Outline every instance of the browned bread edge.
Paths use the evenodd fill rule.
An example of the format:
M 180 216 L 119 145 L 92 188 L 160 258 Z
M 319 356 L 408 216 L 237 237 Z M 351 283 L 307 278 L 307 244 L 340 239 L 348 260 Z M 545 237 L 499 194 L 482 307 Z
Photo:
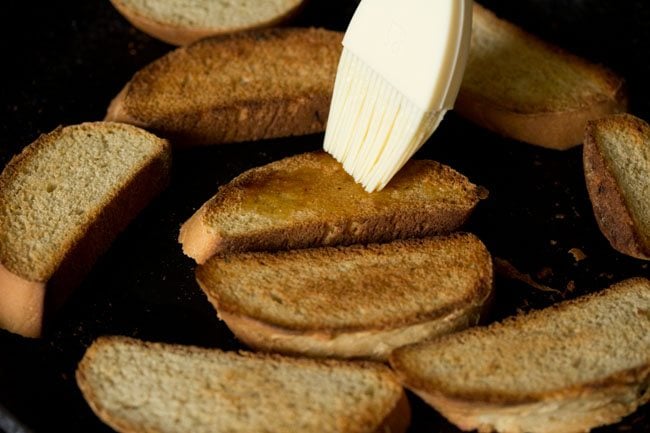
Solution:
M 585 180 L 597 223 L 601 231 L 615 250 L 631 256 L 642 259 L 650 260 L 650 251 L 644 244 L 638 232 L 621 190 L 608 163 L 600 150 L 596 140 L 595 129 L 604 122 L 614 126 L 619 119 L 623 119 L 639 126 L 644 126 L 642 121 L 630 115 L 619 115 L 595 121 L 589 122 L 586 129 L 583 152 L 583 159 Z

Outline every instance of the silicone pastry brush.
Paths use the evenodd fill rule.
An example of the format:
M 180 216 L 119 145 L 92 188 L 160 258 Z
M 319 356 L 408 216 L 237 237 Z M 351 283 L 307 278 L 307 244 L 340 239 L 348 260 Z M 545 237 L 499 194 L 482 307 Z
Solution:
M 343 39 L 343 49 L 337 73 L 323 148 L 342 163 L 347 172 L 369 192 L 381 190 L 433 133 L 448 110 L 453 108 L 465 68 L 471 35 L 472 0 L 361 0 Z

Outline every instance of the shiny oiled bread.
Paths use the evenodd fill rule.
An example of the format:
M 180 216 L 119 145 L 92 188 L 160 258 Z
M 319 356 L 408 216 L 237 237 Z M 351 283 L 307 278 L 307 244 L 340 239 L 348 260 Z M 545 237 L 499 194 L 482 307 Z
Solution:
M 455 108 L 460 114 L 482 126 L 514 139 L 554 149 L 566 149 L 582 142 L 587 121 L 626 110 L 627 100 L 623 80 L 603 67 L 592 64 L 545 42 L 510 23 L 497 17 L 491 12 L 475 3 L 474 9 L 471 48 L 464 78 Z
M 419 237 L 453 231 L 463 224 L 478 203 L 487 193 L 484 189 L 473 184 L 464 176 L 444 165 L 431 161 L 410 161 L 382 191 L 369 194 L 349 176 L 335 159 L 322 151 L 294 156 L 245 172 L 223 187 L 194 214 L 181 228 L 179 239 L 183 246 L 183 252 L 201 264 L 216 253 L 246 251 L 281 250 L 319 246 L 382 242 L 400 238 Z
M 589 123 L 586 133 L 583 154 L 586 183 L 599 227 L 615 249 L 627 255 L 648 260 L 650 255 L 650 125 L 644 121 L 631 115 L 623 114 L 603 118 Z
M 324 357 L 386 359 L 395 348 L 453 332 L 475 325 L 492 298 L 492 264 L 489 252 L 476 236 L 469 234 L 455 234 L 451 236 L 394 241 L 390 243 L 296 250 L 271 253 L 259 252 L 216 256 L 196 270 L 197 280 L 221 318 L 239 338 L 253 348 L 266 351 Z
M 517 317 L 483 328 L 475 328 L 429 342 L 397 349 L 391 357 L 391 364 L 406 385 L 463 430 L 477 429 L 482 432 L 523 433 L 570 433 L 585 432 L 598 426 L 616 422 L 650 399 L 650 280 L 638 278 L 626 280 L 600 292 Z
M 111 103 L 106 119 L 139 125 L 183 145 L 202 145 L 237 142 L 322 132 L 327 118 L 336 69 L 341 50 L 342 33 L 320 29 L 298 28 L 283 28 L 262 30 L 208 38 L 172 52 L 139 71 Z
M 270 26 L 289 20 L 301 7 L 303 0 L 250 0 L 246 1 L 236 0 L 187 0 L 183 1 L 153 0 L 110 0 L 116 9 L 136 27 L 146 33 L 171 44 L 184 45 L 209 36 Z
M 35 337 L 40 334 L 44 319 L 50 310 L 59 305 L 71 290 L 82 280 L 97 258 L 146 204 L 168 184 L 171 155 L 168 143 L 145 131 L 129 125 L 101 122 L 62 127 L 40 137 L 27 147 L 6 166 L 0 177 L 0 327 L 19 334 Z
M 254 432 L 287 433 L 296 431 L 318 433 L 404 433 L 410 421 L 410 411 L 404 391 L 392 372 L 381 364 L 298 359 L 248 353 L 231 353 L 218 350 L 156 343 L 149 343 L 122 337 L 103 337 L 94 342 L 82 359 L 76 373 L 77 382 L 87 402 L 100 419 L 121 433 L 151 432 L 164 433 L 247 433 Z

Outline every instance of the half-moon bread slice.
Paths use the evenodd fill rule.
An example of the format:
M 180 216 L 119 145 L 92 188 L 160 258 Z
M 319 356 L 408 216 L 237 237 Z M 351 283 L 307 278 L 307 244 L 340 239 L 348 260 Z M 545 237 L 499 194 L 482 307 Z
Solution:
M 61 128 L 40 137 L 7 165 L 0 176 L 0 327 L 25 336 L 39 337 L 47 314 L 60 305 L 70 291 L 81 282 L 98 257 L 127 225 L 168 183 L 171 155 L 168 142 L 136 127 L 117 123 L 95 122 Z
M 476 325 L 492 296 L 492 265 L 490 255 L 480 240 L 472 234 L 456 234 L 451 236 L 394 241 L 390 243 L 284 251 L 273 253 L 261 252 L 216 256 L 196 269 L 197 280 L 221 318 L 239 338 L 253 348 L 266 351 L 324 357 L 386 359 L 393 349 Z
M 320 29 L 300 28 L 263 29 L 262 30 L 208 38 L 169 53 L 136 73 L 110 105 L 106 119 L 141 126 L 173 141 L 173 143 L 187 146 L 229 143 L 324 132 L 341 47 L 342 33 Z
M 79 364 L 76 375 L 77 382 L 87 402 L 100 419 L 121 433 L 155 432 L 160 433 L 248 433 L 252 432 L 289 433 L 294 431 L 317 433 L 404 433 L 410 421 L 410 410 L 404 391 L 392 372 L 383 365 L 372 363 L 353 363 L 337 361 L 320 361 L 247 353 L 236 353 L 186 346 L 144 342 L 122 337 L 102 337 L 93 343 Z
M 202 263 L 216 253 L 246 251 L 281 250 L 319 246 L 379 242 L 451 232 L 464 223 L 486 192 L 449 167 L 432 161 L 410 161 L 382 191 L 369 194 L 349 176 L 335 159 L 322 151 L 290 157 L 246 172 L 219 189 L 218 193 L 204 204 L 181 228 L 179 239 L 187 255 Z
M 626 280 L 600 292 L 507 320 L 487 327 L 477 328 L 442 337 L 438 340 L 397 349 L 391 357 L 391 365 L 401 376 L 404 383 L 461 429 L 509 433 L 567 433 L 586 432 L 595 427 L 616 422 L 650 400 L 650 280 L 637 278 Z

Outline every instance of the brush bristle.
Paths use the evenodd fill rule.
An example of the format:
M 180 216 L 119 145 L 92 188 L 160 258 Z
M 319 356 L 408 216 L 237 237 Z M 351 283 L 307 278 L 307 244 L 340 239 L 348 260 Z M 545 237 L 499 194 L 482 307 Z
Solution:
M 348 50 L 344 49 L 339 64 L 325 138 L 324 149 L 342 163 L 345 170 L 369 192 L 381 190 L 432 134 L 444 116 L 445 110 L 429 112 L 422 110 L 406 98 L 393 86 L 360 59 Z

